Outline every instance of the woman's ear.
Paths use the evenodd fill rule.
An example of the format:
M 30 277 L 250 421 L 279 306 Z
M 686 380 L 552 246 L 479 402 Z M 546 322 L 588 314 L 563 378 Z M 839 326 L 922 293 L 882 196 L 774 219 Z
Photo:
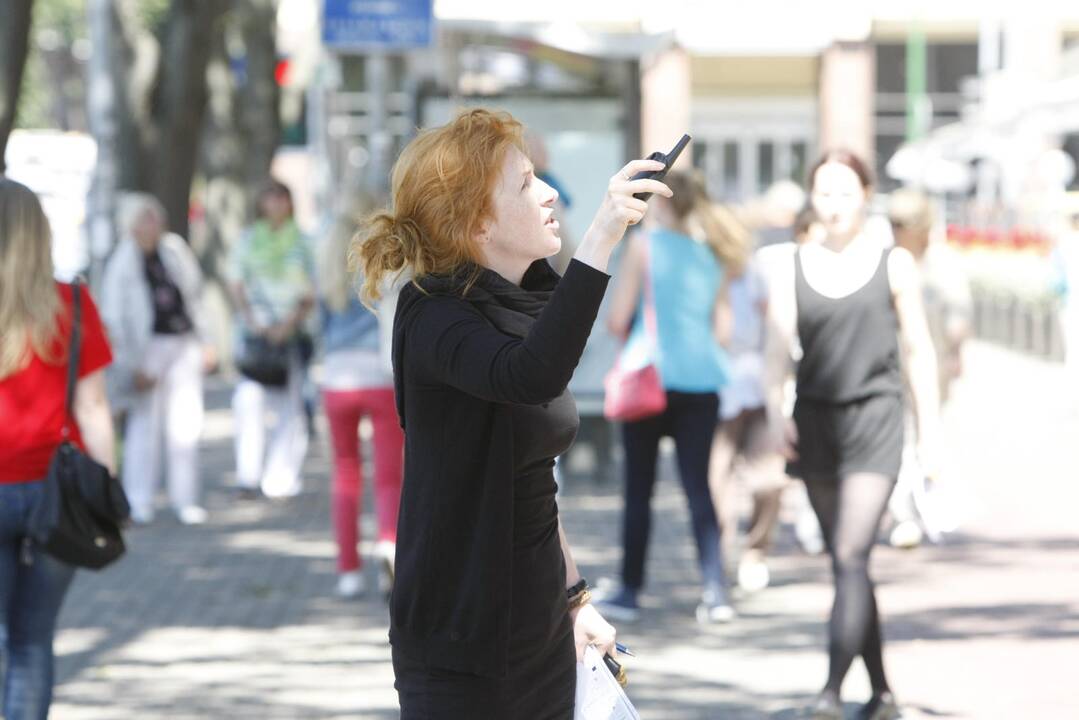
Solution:
M 485 246 L 489 244 L 492 238 L 491 229 L 491 223 L 489 219 L 482 222 L 473 235 L 473 240 L 477 246 Z

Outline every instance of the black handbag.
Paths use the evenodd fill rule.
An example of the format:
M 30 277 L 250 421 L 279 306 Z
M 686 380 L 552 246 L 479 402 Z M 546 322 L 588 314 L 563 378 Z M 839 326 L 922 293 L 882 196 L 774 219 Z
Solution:
M 242 351 L 237 361 L 237 369 L 244 376 L 263 385 L 273 387 L 283 387 L 287 384 L 292 343 L 276 344 L 272 343 L 264 336 L 252 334 L 244 334 Z
M 287 386 L 291 359 L 295 352 L 301 367 L 306 367 L 310 362 L 314 354 L 314 342 L 308 333 L 300 332 L 282 344 L 274 344 L 263 335 L 245 334 L 242 341 L 242 351 L 236 362 L 237 370 L 244 376 L 265 386 L 274 387 L 283 387 Z
M 239 355 L 235 359 L 236 368 L 243 376 L 265 386 L 281 388 L 287 386 L 290 367 L 293 353 L 297 353 L 301 366 L 306 367 L 313 357 L 314 345 L 312 338 L 306 332 L 300 331 L 282 343 L 273 343 L 264 335 L 248 332 L 244 333 Z M 249 283 L 251 292 L 257 296 L 262 296 L 261 287 L 255 279 Z
M 63 439 L 52 457 L 44 483 L 44 492 L 30 515 L 28 538 L 49 554 L 69 564 L 90 569 L 100 569 L 117 560 L 126 551 L 120 527 L 130 516 L 130 506 L 120 483 L 101 465 L 87 455 L 70 441 L 73 397 L 76 383 L 81 340 L 81 287 L 77 280 L 73 288 L 73 320 L 69 349 Z

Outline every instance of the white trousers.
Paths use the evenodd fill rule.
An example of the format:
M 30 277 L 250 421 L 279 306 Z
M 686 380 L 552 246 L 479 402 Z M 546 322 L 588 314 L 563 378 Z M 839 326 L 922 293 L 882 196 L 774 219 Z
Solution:
M 245 378 L 240 380 L 233 395 L 233 409 L 236 426 L 235 443 L 237 466 L 237 482 L 240 487 L 251 489 L 261 487 L 262 492 L 269 497 L 287 497 L 297 495 L 302 490 L 301 467 L 307 451 L 308 437 L 303 397 L 304 370 L 297 360 L 290 369 L 288 384 L 281 388 L 269 387 Z M 272 427 L 268 453 L 266 447 L 267 423 L 267 410 L 270 414 Z
M 198 463 L 198 443 L 203 423 L 202 349 L 197 337 L 189 335 L 153 335 L 141 364 L 142 372 L 156 379 L 156 385 L 140 394 L 128 412 L 123 449 L 122 482 L 135 516 L 150 517 L 153 513 L 155 497 L 162 472 L 163 457 L 170 503 L 177 510 L 198 504 L 200 491 Z

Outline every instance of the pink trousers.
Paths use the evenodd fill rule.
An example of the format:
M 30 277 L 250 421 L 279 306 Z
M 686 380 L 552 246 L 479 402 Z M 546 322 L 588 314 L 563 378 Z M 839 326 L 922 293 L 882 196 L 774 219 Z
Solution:
M 361 446 L 358 430 L 361 418 L 369 415 L 373 426 L 374 464 L 374 495 L 379 539 L 396 543 L 396 524 L 401 492 L 404 439 L 396 411 L 392 388 L 359 390 L 324 390 L 323 398 L 331 433 L 334 469 L 333 476 L 332 513 L 338 550 L 338 573 L 358 570 L 363 565 L 358 551 L 359 530 L 362 496 L 362 469 Z

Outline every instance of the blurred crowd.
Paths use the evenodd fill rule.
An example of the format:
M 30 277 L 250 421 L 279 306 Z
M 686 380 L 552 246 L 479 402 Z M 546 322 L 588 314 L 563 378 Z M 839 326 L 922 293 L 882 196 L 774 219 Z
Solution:
M 972 332 L 971 292 L 932 197 L 914 188 L 876 196 L 872 180 L 851 160 L 849 178 L 819 176 L 806 188 L 786 180 L 741 207 L 714 203 L 694 171 L 670 173 L 671 199 L 655 197 L 646 226 L 635 231 L 622 257 L 606 329 L 624 342 L 622 356 L 658 363 L 668 403 L 663 413 L 621 424 L 624 459 L 623 558 L 619 580 L 596 597 L 606 616 L 634 621 L 645 584 L 651 509 L 661 437 L 673 437 L 700 567 L 701 599 L 696 618 L 703 623 L 735 621 L 738 613 L 730 589 L 760 593 L 770 582 L 768 557 L 785 504 L 795 509 L 795 534 L 806 552 L 837 551 L 824 499 L 798 482 L 807 459 L 804 443 L 799 459 L 797 417 L 812 399 L 795 397 L 806 348 L 788 342 L 777 351 L 790 363 L 790 372 L 772 373 L 769 354 L 792 337 L 776 330 L 777 316 L 797 286 L 796 313 L 808 312 L 807 292 L 818 302 L 852 303 L 859 293 L 872 293 L 880 273 L 874 258 L 866 266 L 842 250 L 819 262 L 813 255 L 838 233 L 837 222 L 853 223 L 869 256 L 889 258 L 888 248 L 901 248 L 912 257 L 920 298 L 905 307 L 923 313 L 937 380 L 927 396 L 947 402 L 950 386 L 963 372 L 963 345 Z M 228 270 L 235 334 L 233 358 L 220 358 L 211 336 L 199 263 L 185 239 L 169 232 L 165 210 L 153 196 L 137 194 L 125 198 L 120 220 L 123 237 L 109 259 L 96 299 L 113 360 L 103 372 L 108 401 L 121 436 L 118 469 L 137 524 L 155 523 L 161 483 L 178 522 L 191 526 L 208 521 L 198 449 L 204 414 L 204 377 L 223 367 L 235 367 L 235 501 L 292 498 L 303 490 L 303 467 L 319 406 L 326 417 L 333 463 L 331 520 L 337 547 L 337 595 L 350 599 L 366 593 L 359 542 L 364 460 L 358 433 L 362 419 L 370 421 L 380 591 L 392 586 L 404 438 L 394 404 L 390 341 L 397 287 L 388 287 L 375 307 L 362 305 L 348 255 L 358 218 L 373 205 L 358 201 L 310 238 L 295 222 L 290 188 L 271 179 L 259 195 L 257 220 L 233 243 Z M 954 520 L 932 501 L 939 449 L 919 446 L 921 417 L 908 408 L 895 421 L 903 441 L 897 483 L 887 485 L 885 535 L 895 547 L 910 548 L 954 529 Z M 1079 215 L 1077 211 L 1053 254 L 1070 364 L 1077 364 L 1079 340 Z M 0 356 L 0 383 L 12 383 L 20 372 L 6 343 Z M 538 141 L 532 140 L 537 176 L 558 188 Z M 2 241 L 5 277 L 17 272 L 12 239 Z M 898 360 L 902 364 L 919 337 L 903 335 Z M 551 264 L 564 268 L 574 248 L 568 241 Z M 0 288 L 0 324 L 14 300 Z M 845 353 L 876 352 L 857 338 Z M 34 639 L 39 646 L 51 632 L 55 616 Z M 797 314 L 803 343 L 809 321 Z M 837 578 L 846 560 L 836 556 Z M 67 581 L 58 585 L 57 608 Z M 0 196 L 0 212 L 12 205 Z

